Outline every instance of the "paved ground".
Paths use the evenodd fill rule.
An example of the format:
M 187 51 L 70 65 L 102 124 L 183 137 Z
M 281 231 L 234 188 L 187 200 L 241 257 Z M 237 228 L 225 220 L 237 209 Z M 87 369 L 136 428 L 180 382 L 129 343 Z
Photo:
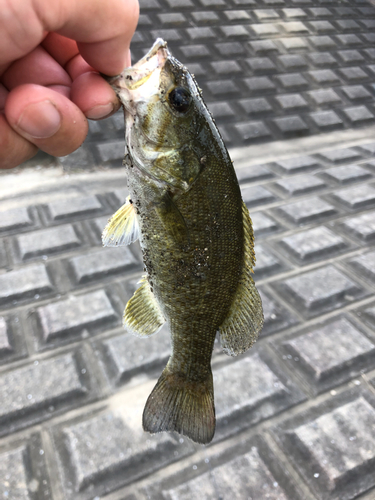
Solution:
M 143 16 L 134 51 L 137 57 L 158 33 L 175 42 L 173 49 L 181 60 L 191 44 L 207 48 L 208 56 L 200 64 L 206 73 L 197 77 L 232 145 L 244 144 L 241 130 L 254 130 L 247 123 L 255 116 L 240 103 L 256 99 L 271 106 L 259 112 L 258 127 L 266 127 L 275 142 L 231 149 L 244 197 L 255 225 L 257 262 L 255 278 L 262 295 L 266 323 L 258 343 L 246 354 L 233 359 L 221 353 L 217 342 L 213 360 L 218 428 L 213 443 L 205 448 L 175 434 L 149 435 L 142 432 L 141 413 L 146 399 L 169 355 L 169 337 L 166 328 L 147 341 L 133 337 L 121 328 L 121 314 L 143 270 L 139 248 L 102 249 L 100 235 L 107 219 L 126 199 L 126 180 L 122 169 L 98 167 L 88 173 L 83 166 L 120 164 L 123 146 L 120 115 L 92 127 L 88 142 L 76 154 L 62 160 L 63 167 L 24 168 L 2 174 L 0 186 L 0 499 L 25 500 L 139 500 L 242 499 L 263 500 L 375 500 L 375 126 L 356 127 L 347 117 L 348 109 L 360 108 L 359 116 L 374 112 L 371 78 L 371 18 L 375 11 L 365 3 L 264 0 L 262 6 L 251 0 L 233 0 L 231 4 L 222 0 L 201 0 L 192 6 L 190 0 L 143 0 Z M 309 74 L 319 68 L 302 66 L 298 71 L 284 66 L 286 51 L 311 64 L 314 53 L 330 55 L 336 62 L 326 68 L 340 80 L 332 83 L 313 82 Z M 267 78 L 276 85 L 272 95 L 264 86 L 258 97 L 246 80 L 266 77 L 251 66 L 257 56 L 270 60 L 278 70 Z M 219 52 L 224 43 L 243 46 L 247 57 L 236 56 L 240 77 L 221 76 L 216 62 L 233 60 L 233 56 Z M 371 94 L 362 101 L 349 101 L 343 69 L 357 67 L 367 75 L 357 86 Z M 307 137 L 286 140 L 275 124 L 296 114 L 307 125 Z M 318 135 L 311 116 L 324 112 L 342 119 L 341 130 Z M 304 90 L 283 90 L 278 78 L 297 71 L 308 83 Z M 307 101 L 301 112 L 276 103 L 287 92 Z M 239 87 L 235 94 L 210 94 L 210 84 L 223 80 Z M 253 45 L 261 39 L 279 49 L 258 55 Z M 341 98 L 335 103 L 316 103 L 311 96 L 318 93 Z M 361 62 L 345 62 L 342 53 L 348 52 L 361 55 Z M 314 44 L 320 38 L 332 40 L 335 45 L 323 50 Z M 232 109 L 234 116 L 219 118 L 219 109 Z M 239 42 L 224 39 L 242 32 Z M 191 22 L 203 28 L 207 31 L 192 31 Z M 354 37 L 361 41 L 353 50 Z

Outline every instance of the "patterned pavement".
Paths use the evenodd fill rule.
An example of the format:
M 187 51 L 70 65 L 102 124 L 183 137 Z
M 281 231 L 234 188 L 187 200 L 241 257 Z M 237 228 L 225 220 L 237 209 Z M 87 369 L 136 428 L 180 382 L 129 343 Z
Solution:
M 254 276 L 262 296 L 266 322 L 259 340 L 249 352 L 234 359 L 223 354 L 217 341 L 213 356 L 217 425 L 216 436 L 210 446 L 200 446 L 176 434 L 146 435 L 141 428 L 141 414 L 147 397 L 169 356 L 169 335 L 166 328 L 147 340 L 133 337 L 121 328 L 123 306 L 135 290 L 143 268 L 139 246 L 102 249 L 100 235 L 109 216 L 123 203 L 127 193 L 123 169 L 103 167 L 121 164 L 123 125 L 121 115 L 92 125 L 89 138 L 81 150 L 61 160 L 62 166 L 24 168 L 0 175 L 0 499 L 18 500 L 173 500 L 208 499 L 237 500 L 375 500 L 375 137 L 371 59 L 375 9 L 364 2 L 296 0 L 231 0 L 143 0 L 141 23 L 133 44 L 135 60 L 158 34 L 170 40 L 174 54 L 193 68 L 224 134 L 228 139 L 243 194 L 255 227 L 257 263 Z M 324 114 L 341 120 L 341 126 L 316 127 L 313 117 Z M 285 134 L 277 123 L 306 123 L 302 139 L 298 127 Z M 296 81 L 297 74 L 307 82 L 303 88 L 285 87 L 281 81 Z M 335 76 L 332 82 L 314 80 L 313 73 Z M 344 89 L 351 87 L 363 97 L 353 100 Z M 256 128 L 269 131 L 266 136 L 249 137 Z M 245 55 L 232 56 L 231 47 L 242 47 Z M 354 84 L 344 74 L 361 74 Z M 248 82 L 261 77 L 258 90 Z M 319 69 L 315 61 L 320 58 L 328 61 Z M 347 117 L 351 115 L 370 119 L 354 121 Z

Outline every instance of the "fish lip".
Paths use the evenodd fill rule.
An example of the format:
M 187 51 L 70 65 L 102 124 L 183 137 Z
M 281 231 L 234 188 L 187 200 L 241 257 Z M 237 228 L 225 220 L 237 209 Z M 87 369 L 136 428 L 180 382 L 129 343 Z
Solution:
M 167 59 L 171 57 L 167 44 L 162 38 L 158 38 L 154 43 L 150 50 L 137 62 L 134 65 L 124 69 L 119 75 L 111 76 L 100 74 L 112 87 L 117 93 L 122 89 L 132 90 L 146 81 L 151 75 L 155 69 L 163 67 Z

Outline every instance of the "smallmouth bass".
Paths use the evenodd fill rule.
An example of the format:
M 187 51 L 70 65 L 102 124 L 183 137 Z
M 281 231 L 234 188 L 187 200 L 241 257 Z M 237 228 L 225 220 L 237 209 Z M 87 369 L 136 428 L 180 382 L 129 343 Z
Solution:
M 146 403 L 143 415 L 143 429 L 150 432 L 176 431 L 199 443 L 210 443 L 215 433 L 215 411 L 211 359 L 216 333 L 220 333 L 222 349 L 229 355 L 235 356 L 248 350 L 255 341 L 263 324 L 262 304 L 251 275 L 255 261 L 252 225 L 248 210 L 242 199 L 234 168 L 221 137 L 207 108 L 194 78 L 182 64 L 170 55 L 165 41 L 158 39 L 148 53 L 133 66 L 124 70 L 119 76 L 107 79 L 115 90 L 124 108 L 126 145 L 124 164 L 127 170 L 130 197 L 109 221 L 102 236 L 104 246 L 122 246 L 140 239 L 146 273 L 125 309 L 122 325 L 140 338 L 154 334 L 167 322 L 171 333 L 172 355 Z

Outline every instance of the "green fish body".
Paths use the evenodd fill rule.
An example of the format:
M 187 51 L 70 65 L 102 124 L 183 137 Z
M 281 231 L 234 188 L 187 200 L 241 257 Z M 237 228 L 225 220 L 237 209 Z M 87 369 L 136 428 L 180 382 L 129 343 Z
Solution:
M 231 356 L 244 352 L 255 342 L 263 323 L 261 301 L 251 276 L 255 261 L 251 220 L 242 198 L 232 162 L 192 75 L 169 52 L 164 41 L 158 39 L 148 54 L 135 65 L 110 81 L 124 106 L 126 126 L 126 149 L 125 162 L 128 172 L 129 200 L 110 220 L 103 233 L 103 244 L 111 246 L 127 244 L 139 238 L 147 273 L 140 286 L 126 306 L 123 321 L 125 327 L 137 336 L 148 336 L 157 332 L 166 321 L 171 333 L 172 355 L 147 401 L 143 416 L 143 427 L 148 432 L 176 431 L 199 443 L 207 443 L 212 440 L 215 429 L 215 414 L 211 359 L 215 337 L 219 331 L 223 350 Z

